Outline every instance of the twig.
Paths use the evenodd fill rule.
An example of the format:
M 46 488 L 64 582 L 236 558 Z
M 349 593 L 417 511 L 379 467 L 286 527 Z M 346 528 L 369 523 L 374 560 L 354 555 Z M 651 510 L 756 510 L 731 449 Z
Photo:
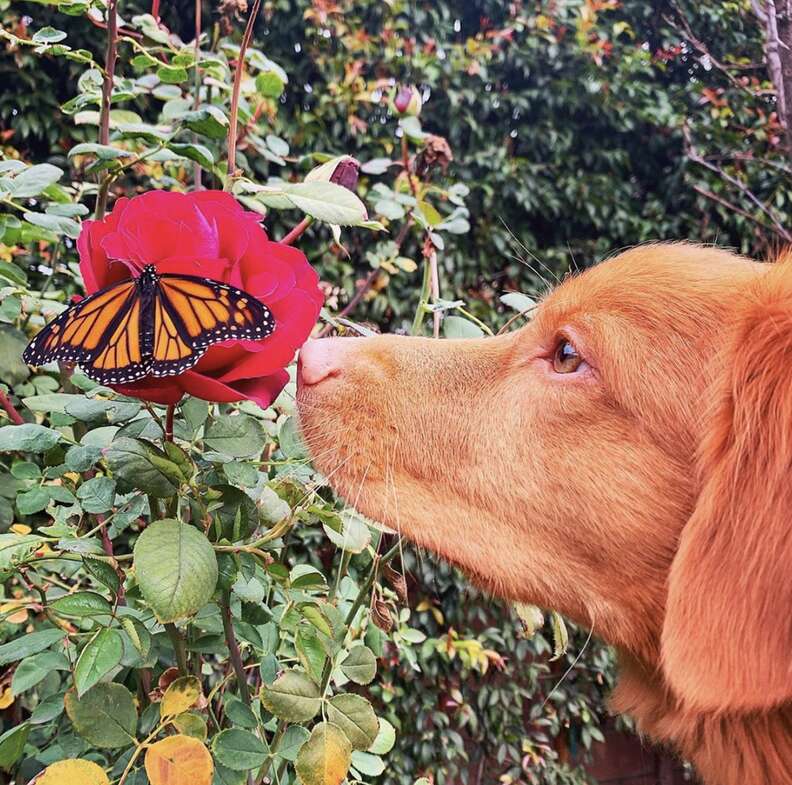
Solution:
M 158 23 L 160 19 L 160 0 L 152 0 L 151 9 L 150 13 L 154 18 Z
M 229 651 L 229 655 L 235 674 L 240 694 L 246 705 L 250 706 L 251 702 L 251 698 L 239 647 L 236 638 L 233 626 L 230 604 L 230 596 L 229 592 L 225 591 L 220 604 L 221 610 L 221 615 L 225 638 Z
M 236 169 L 236 154 L 238 127 L 238 109 L 242 77 L 243 76 L 246 51 L 252 37 L 254 25 L 261 5 L 261 0 L 255 0 L 249 16 L 237 59 L 231 98 L 228 139 L 228 155 L 227 168 L 228 180 L 226 184 L 226 190 L 230 190 Z
M 117 25 L 118 21 L 117 10 L 118 0 L 108 0 L 107 41 L 105 63 L 105 72 L 102 90 L 99 133 L 99 145 L 109 145 L 110 108 L 114 83 L 114 76 L 117 57 Z M 101 189 L 97 197 L 94 218 L 99 221 L 103 218 L 106 210 L 109 185 L 107 189 Z
M 12 403 L 4 391 L 0 387 L 0 404 L 7 414 L 12 423 L 19 425 L 24 424 L 24 420 Z
M 122 36 L 132 38 L 141 42 L 144 36 L 140 33 L 136 31 L 124 29 L 117 30 L 118 36 Z M 95 26 L 101 29 L 105 30 L 109 29 L 106 23 L 88 14 L 87 17 L 90 22 Z
M 436 249 L 432 247 L 428 257 L 428 261 L 430 268 L 430 286 L 432 299 L 435 304 L 440 298 L 439 288 L 439 279 Z M 441 315 L 440 311 L 436 310 L 433 313 L 433 338 L 439 338 L 440 331 Z M 432 241 L 427 238 L 427 242 Z
M 760 210 L 768 217 L 774 226 L 777 234 L 787 243 L 792 243 L 792 235 L 785 228 L 773 211 L 756 196 L 746 185 L 736 178 L 730 175 L 721 168 L 711 163 L 704 158 L 693 148 L 688 128 L 682 129 L 685 142 L 685 152 L 690 160 L 716 173 L 724 180 L 737 188 Z
M 777 233 L 776 227 L 769 227 L 757 219 L 756 217 L 734 204 L 706 189 L 697 185 L 692 186 L 696 192 L 705 197 L 720 204 L 729 210 L 755 223 L 763 229 L 772 231 Z
M 307 216 L 283 237 L 280 243 L 286 245 L 292 245 L 294 241 L 302 235 L 314 220 L 309 216 Z

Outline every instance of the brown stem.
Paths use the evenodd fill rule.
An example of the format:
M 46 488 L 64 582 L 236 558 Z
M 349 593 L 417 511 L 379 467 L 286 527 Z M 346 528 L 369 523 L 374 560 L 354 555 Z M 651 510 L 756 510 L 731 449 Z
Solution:
M 164 626 L 173 646 L 178 667 L 181 676 L 188 676 L 189 672 L 187 660 L 186 643 L 183 635 L 176 627 L 174 623 L 167 623 Z
M 221 614 L 225 638 L 229 649 L 229 655 L 236 677 L 240 694 L 244 702 L 249 706 L 251 703 L 251 699 L 240 651 L 233 627 L 233 623 L 230 606 L 230 596 L 228 592 L 224 592 L 221 604 Z
M 0 387 L 0 404 L 5 411 L 12 422 L 17 425 L 24 424 L 24 420 L 17 410 L 13 405 L 5 392 Z
M 235 70 L 231 99 L 228 138 L 228 156 L 227 167 L 228 181 L 225 189 L 230 190 L 233 177 L 236 171 L 236 154 L 238 127 L 238 109 L 242 77 L 243 75 L 246 51 L 252 37 L 254 25 L 261 5 L 261 0 L 254 0 L 240 47 Z
M 174 417 L 176 405 L 172 404 L 167 407 L 166 413 L 165 432 L 165 440 L 172 442 L 173 440 Z
M 102 525 L 100 529 L 103 549 L 106 555 L 114 558 L 114 551 L 112 541 L 110 538 L 105 521 L 105 516 L 101 514 L 97 514 L 97 521 Z M 119 587 L 117 595 L 119 605 L 126 605 L 125 596 L 125 592 L 123 586 L 122 575 L 117 567 L 116 569 L 119 579 Z
M 201 82 L 199 62 L 200 58 L 200 43 L 202 19 L 202 0 L 195 0 L 195 28 L 194 51 L 195 62 L 194 85 L 194 96 L 193 109 L 198 110 L 200 103 L 200 88 Z M 194 162 L 193 169 L 194 190 L 198 191 L 202 190 L 202 169 L 199 163 Z M 197 143 L 197 136 L 193 134 L 193 138 Z
M 117 27 L 118 19 L 117 10 L 118 0 L 109 0 L 108 7 L 107 30 L 107 41 L 105 61 L 105 73 L 102 91 L 99 132 L 99 143 L 103 145 L 109 145 L 110 108 L 114 81 L 115 68 L 117 57 L 117 42 L 118 34 Z M 101 220 L 104 216 L 106 210 L 109 185 L 107 189 L 101 189 L 97 197 L 94 219 Z
M 144 36 L 140 33 L 136 31 L 124 29 L 118 30 L 118 37 L 122 36 L 132 38 L 138 40 L 142 40 Z M 106 31 L 108 28 L 108 24 L 89 15 L 87 15 L 87 19 L 95 26 Z
M 760 221 L 754 216 L 723 198 L 704 188 L 694 184 L 693 189 L 698 193 L 706 198 L 716 202 L 731 211 L 751 221 L 765 230 L 769 230 L 777 233 L 776 227 L 770 227 Z
M 313 220 L 310 216 L 307 216 L 283 237 L 280 243 L 286 245 L 292 245 L 294 241 L 302 235 L 311 224 Z
M 439 299 L 439 279 L 437 259 L 437 253 L 433 246 L 428 257 L 430 267 L 431 294 L 434 305 Z M 433 337 L 438 339 L 440 333 L 441 313 L 436 310 L 433 313 Z

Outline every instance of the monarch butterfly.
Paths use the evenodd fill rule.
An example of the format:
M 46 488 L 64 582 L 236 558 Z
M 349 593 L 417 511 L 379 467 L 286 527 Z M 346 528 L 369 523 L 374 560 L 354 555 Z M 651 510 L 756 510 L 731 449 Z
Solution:
M 78 363 L 89 377 L 103 385 L 133 382 L 149 375 L 161 377 L 179 374 L 194 366 L 211 345 L 231 339 L 260 339 L 274 332 L 275 321 L 269 308 L 252 295 L 216 280 L 187 275 L 158 274 L 154 265 L 146 265 L 137 278 L 129 278 L 102 289 L 71 306 L 41 330 L 23 351 L 23 359 L 33 366 L 59 360 Z

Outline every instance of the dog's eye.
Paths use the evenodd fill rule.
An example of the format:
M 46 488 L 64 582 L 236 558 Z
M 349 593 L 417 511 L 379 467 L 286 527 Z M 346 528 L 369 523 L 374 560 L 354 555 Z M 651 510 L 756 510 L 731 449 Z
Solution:
M 558 344 L 553 355 L 553 368 L 556 373 L 563 374 L 575 373 L 584 361 L 573 344 L 565 339 L 561 339 Z

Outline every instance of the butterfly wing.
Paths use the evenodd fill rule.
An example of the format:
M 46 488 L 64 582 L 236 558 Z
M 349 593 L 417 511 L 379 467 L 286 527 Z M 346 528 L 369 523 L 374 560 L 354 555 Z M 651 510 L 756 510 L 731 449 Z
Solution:
M 194 366 L 209 346 L 228 340 L 254 340 L 266 337 L 275 330 L 275 322 L 270 310 L 255 297 L 241 290 L 217 281 L 193 276 L 164 274 L 159 276 L 153 304 L 153 337 L 151 374 L 155 376 L 166 376 L 179 374 Z
M 151 361 L 143 352 L 140 340 L 141 304 L 138 285 L 131 279 L 107 287 L 71 306 L 41 330 L 30 343 L 23 353 L 23 360 L 32 365 L 40 365 L 55 361 L 73 362 L 79 364 L 88 376 L 101 384 L 130 382 L 143 378 L 149 373 Z

